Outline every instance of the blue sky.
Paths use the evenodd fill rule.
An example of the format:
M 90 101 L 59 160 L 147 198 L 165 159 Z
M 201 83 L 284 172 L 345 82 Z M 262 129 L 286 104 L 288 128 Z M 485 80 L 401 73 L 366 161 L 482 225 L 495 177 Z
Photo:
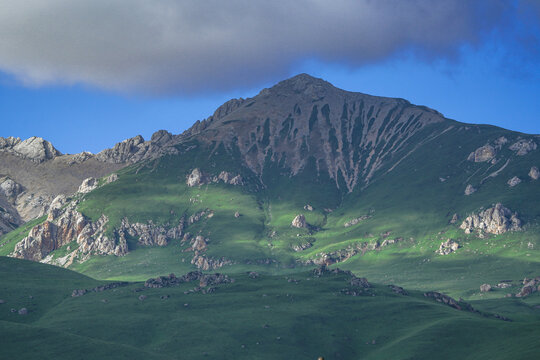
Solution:
M 236 31 L 234 19 L 215 24 L 216 29 L 187 33 L 178 17 L 187 12 L 194 16 L 203 10 L 194 2 L 192 7 L 175 7 L 164 0 L 155 1 L 163 8 L 142 7 L 136 11 L 141 20 L 132 23 L 121 16 L 126 2 L 111 1 L 119 6 L 114 15 L 102 15 L 98 0 L 81 9 L 59 0 L 50 0 L 50 19 L 44 9 L 34 18 L 31 8 L 12 5 L 8 26 L 3 24 L 0 10 L 0 32 L 5 25 L 8 40 L 0 39 L 0 136 L 39 136 L 48 139 L 62 152 L 73 153 L 85 150 L 97 152 L 127 138 L 140 134 L 147 138 L 156 130 L 163 129 L 179 134 L 195 121 L 208 117 L 221 104 L 231 98 L 254 96 L 261 89 L 293 75 L 304 72 L 324 79 L 343 89 L 378 95 L 404 98 L 414 103 L 428 106 L 455 120 L 472 123 L 487 123 L 526 133 L 540 133 L 540 1 L 478 1 L 475 7 L 464 1 L 452 0 L 437 2 L 417 0 L 410 14 L 397 8 L 399 3 L 391 0 L 374 9 L 368 2 L 359 8 L 353 8 L 364 2 L 336 1 L 335 20 L 320 1 L 301 0 L 312 7 L 313 14 L 303 20 L 302 13 L 282 13 L 281 9 L 255 5 L 245 10 L 246 4 L 239 0 L 230 2 L 232 7 L 237 3 L 255 19 L 264 11 L 265 21 L 259 21 L 251 33 L 245 34 L 246 24 Z M 311 45 L 312 38 L 318 35 L 307 32 L 299 35 L 278 34 L 278 26 L 289 16 L 299 19 L 300 25 L 317 31 L 320 22 L 310 23 L 319 10 L 324 12 L 329 25 Z M 148 23 L 149 13 L 152 20 L 168 19 L 167 32 L 159 26 L 159 38 L 164 44 L 162 48 L 154 44 L 154 38 L 132 45 L 130 36 L 137 37 L 137 31 L 148 33 L 146 28 L 139 29 L 139 24 Z M 91 27 L 83 28 L 88 16 L 100 17 L 112 30 L 106 39 Z M 381 29 L 356 27 L 365 12 L 365 19 L 384 25 L 389 19 L 401 26 L 380 25 Z M 55 5 L 81 21 L 64 24 L 53 17 L 59 12 Z M 80 38 L 58 39 L 53 24 L 57 24 L 62 32 L 81 33 Z M 419 11 L 430 11 L 428 19 L 418 28 L 416 16 Z M 114 30 L 129 27 L 129 34 L 114 38 Z M 457 13 L 466 19 L 458 22 L 446 19 Z M 360 18 L 345 16 L 354 9 Z M 37 33 L 43 37 L 36 46 Z M 179 42 L 182 46 L 171 52 Z M 266 20 L 273 13 L 275 19 Z

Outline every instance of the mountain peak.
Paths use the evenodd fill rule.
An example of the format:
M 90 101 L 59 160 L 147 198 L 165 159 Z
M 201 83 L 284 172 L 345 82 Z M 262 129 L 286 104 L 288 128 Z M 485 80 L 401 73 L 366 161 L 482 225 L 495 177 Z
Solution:
M 279 94 L 286 94 L 290 93 L 299 94 L 303 93 L 309 95 L 315 95 L 331 89 L 335 89 L 335 87 L 330 83 L 322 79 L 314 77 L 306 73 L 302 73 L 282 81 L 270 88 L 261 91 L 260 95 Z

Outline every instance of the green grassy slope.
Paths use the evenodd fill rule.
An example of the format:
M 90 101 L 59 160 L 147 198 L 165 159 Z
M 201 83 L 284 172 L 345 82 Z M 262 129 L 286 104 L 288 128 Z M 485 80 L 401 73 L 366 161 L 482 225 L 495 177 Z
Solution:
M 74 288 L 91 288 L 98 282 L 75 273 L 50 266 L 0 257 L 0 269 L 3 279 L 0 292 L 6 303 L 0 305 L 0 335 L 2 339 L 0 357 L 21 359 L 41 357 L 58 359 L 80 357 L 87 359 L 117 358 L 174 359 L 266 359 L 285 358 L 314 359 L 320 356 L 330 359 L 411 359 L 435 357 L 442 359 L 533 359 L 540 348 L 539 337 L 540 313 L 534 306 L 540 304 L 540 297 L 536 295 L 525 299 L 495 299 L 472 303 L 486 315 L 456 310 L 426 298 L 419 292 L 412 291 L 408 296 L 395 294 L 387 286 L 377 285 L 357 297 L 342 295 L 341 290 L 348 287 L 348 276 L 343 274 L 326 274 L 318 279 L 309 272 L 301 272 L 289 277 L 263 275 L 254 280 L 243 274 L 237 274 L 235 283 L 218 285 L 216 292 L 209 294 L 183 293 L 199 284 L 189 283 L 177 287 L 157 289 L 141 289 L 142 283 L 133 283 L 128 286 L 73 298 L 69 295 Z M 29 315 L 20 315 L 9 312 L 9 307 L 28 307 Z M 512 318 L 512 323 L 492 318 L 488 313 L 498 313 Z M 141 295 L 147 296 L 143 302 L 137 298 Z M 28 300 L 29 292 L 34 298 Z

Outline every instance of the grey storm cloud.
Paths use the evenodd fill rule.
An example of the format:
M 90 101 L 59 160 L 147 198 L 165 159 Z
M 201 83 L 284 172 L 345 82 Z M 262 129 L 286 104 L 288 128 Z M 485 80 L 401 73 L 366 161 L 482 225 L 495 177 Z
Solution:
M 28 85 L 61 84 L 83 84 L 114 91 L 157 94 L 194 94 L 205 91 L 218 91 L 240 86 L 249 86 L 288 75 L 292 67 L 307 59 L 356 66 L 384 59 L 402 51 L 411 50 L 428 58 L 454 56 L 461 45 L 479 43 L 484 35 L 497 25 L 511 9 L 511 1 L 497 0 L 408 0 L 272 0 L 187 0 L 183 1 L 161 0 L 0 0 L 0 69 Z

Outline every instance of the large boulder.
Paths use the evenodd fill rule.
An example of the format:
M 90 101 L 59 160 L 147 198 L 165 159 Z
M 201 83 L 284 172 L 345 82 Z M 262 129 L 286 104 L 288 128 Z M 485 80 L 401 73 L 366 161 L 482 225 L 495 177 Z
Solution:
M 483 292 L 487 292 L 491 291 L 492 288 L 490 284 L 482 284 L 480 287 L 480 291 Z
M 305 216 L 302 214 L 298 214 L 293 220 L 291 224 L 293 227 L 298 228 L 307 228 L 307 224 Z
M 465 195 L 468 196 L 474 193 L 475 191 L 476 193 L 476 188 L 475 188 L 470 184 L 468 184 L 464 192 Z
M 534 180 L 538 180 L 540 177 L 540 171 L 537 166 L 532 166 L 529 173 L 530 178 Z
M 507 183 L 510 187 L 514 187 L 519 184 L 521 183 L 521 179 L 519 177 L 515 176 L 510 179 L 509 179 Z
M 499 203 L 492 207 L 482 211 L 477 214 L 473 214 L 467 217 L 460 226 L 467 234 L 471 233 L 475 230 L 493 234 L 501 234 L 510 231 L 516 231 L 521 230 L 521 222 L 516 213 L 512 213 L 509 209 L 505 207 L 500 203 Z

